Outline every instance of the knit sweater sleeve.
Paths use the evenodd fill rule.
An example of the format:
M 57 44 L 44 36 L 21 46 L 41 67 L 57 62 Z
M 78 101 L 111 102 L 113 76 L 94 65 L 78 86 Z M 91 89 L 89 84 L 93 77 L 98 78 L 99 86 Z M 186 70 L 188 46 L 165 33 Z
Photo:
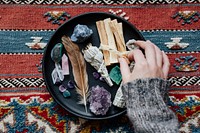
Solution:
M 178 131 L 178 121 L 173 111 L 169 109 L 163 99 L 164 94 L 166 94 L 167 81 L 162 79 L 156 78 L 150 79 L 146 78 L 148 79 L 139 79 L 135 80 L 132 82 L 127 83 L 122 86 L 122 90 L 126 100 L 127 108 L 127 115 L 129 116 L 130 120 L 133 124 L 134 130 L 137 133 L 177 133 Z

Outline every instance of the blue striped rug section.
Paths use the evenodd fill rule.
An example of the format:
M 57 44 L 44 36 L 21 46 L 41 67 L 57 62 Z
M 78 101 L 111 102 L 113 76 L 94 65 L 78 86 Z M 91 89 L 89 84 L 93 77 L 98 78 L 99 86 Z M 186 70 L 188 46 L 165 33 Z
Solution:
M 43 53 L 44 50 L 36 50 L 30 49 L 27 45 L 26 47 L 25 43 L 30 43 L 34 40 L 30 38 L 33 37 L 42 37 L 41 43 L 48 43 L 48 41 L 54 32 L 55 31 L 0 31 L 0 43 L 1 45 L 0 49 L 0 53 Z
M 176 50 L 176 52 L 189 52 L 200 51 L 200 31 L 198 30 L 196 31 L 146 31 L 148 32 L 143 31 L 142 33 L 146 40 L 150 40 L 154 43 L 162 50 L 168 52 L 175 52 L 175 51 L 170 49 L 166 47 L 165 43 L 168 42 L 172 42 L 171 38 L 181 38 L 183 39 L 179 42 L 182 43 L 189 43 L 189 46 L 187 48 L 179 50 Z
M 48 41 L 51 37 L 55 31 L 0 31 L 0 45 L 1 45 L 0 49 L 0 53 L 43 53 L 44 50 L 34 50 L 25 45 L 25 43 L 29 43 L 33 41 L 30 37 L 42 37 L 42 38 L 41 42 L 46 43 L 48 43 Z M 189 52 L 200 51 L 200 30 L 194 31 L 165 31 L 159 30 L 161 31 L 141 31 L 142 35 L 144 36 L 146 40 L 150 40 L 157 45 L 160 49 L 165 51 L 168 52 L 174 52 L 174 50 L 172 50 L 166 47 L 165 43 L 168 42 L 172 42 L 171 38 L 181 38 L 183 39 L 179 42 L 185 43 L 189 43 L 189 45 L 187 48 L 180 50 L 176 50 L 176 52 Z

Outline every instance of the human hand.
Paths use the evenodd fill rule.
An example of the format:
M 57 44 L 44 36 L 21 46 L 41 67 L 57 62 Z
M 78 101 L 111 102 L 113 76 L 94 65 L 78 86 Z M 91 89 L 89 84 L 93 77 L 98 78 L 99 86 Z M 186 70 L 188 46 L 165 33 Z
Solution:
M 133 71 L 131 72 L 127 62 L 124 58 L 119 58 L 120 68 L 122 76 L 123 83 L 126 83 L 132 81 L 136 79 L 147 78 L 162 78 L 167 79 L 167 77 L 170 65 L 169 60 L 166 54 L 157 47 L 156 45 L 149 41 L 136 41 L 135 44 L 139 46 L 142 49 L 144 49 L 144 55 L 140 49 L 136 49 L 132 51 L 128 54 L 128 59 L 131 61 L 135 61 L 135 65 Z

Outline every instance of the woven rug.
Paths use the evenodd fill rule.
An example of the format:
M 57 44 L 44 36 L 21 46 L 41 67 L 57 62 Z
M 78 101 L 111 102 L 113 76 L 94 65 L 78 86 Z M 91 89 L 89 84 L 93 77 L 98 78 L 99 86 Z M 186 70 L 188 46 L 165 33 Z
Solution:
M 180 123 L 179 129 L 181 133 L 200 133 L 200 72 L 199 68 L 200 58 L 199 54 L 200 48 L 200 0 L 117 0 L 45 0 L 0 0 L 0 133 L 86 133 L 109 132 L 132 133 L 132 126 L 125 114 L 112 120 L 96 121 L 90 121 L 79 118 L 69 113 L 57 104 L 52 98 L 46 88 L 43 78 L 41 60 L 43 56 L 44 49 L 43 47 L 48 41 L 57 28 L 68 19 L 82 13 L 89 12 L 102 12 L 113 13 L 122 17 L 136 26 L 144 36 L 146 40 L 150 40 L 156 44 L 159 48 L 167 53 L 170 59 L 171 64 L 169 78 L 171 85 L 169 92 L 168 106 L 176 113 Z

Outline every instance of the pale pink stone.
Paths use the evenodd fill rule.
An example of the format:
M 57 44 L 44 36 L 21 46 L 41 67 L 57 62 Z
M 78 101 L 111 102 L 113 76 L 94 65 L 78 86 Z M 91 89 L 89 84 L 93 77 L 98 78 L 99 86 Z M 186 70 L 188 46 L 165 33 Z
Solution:
M 69 75 L 69 66 L 68 57 L 64 54 L 63 53 L 62 60 L 62 69 L 63 75 Z

